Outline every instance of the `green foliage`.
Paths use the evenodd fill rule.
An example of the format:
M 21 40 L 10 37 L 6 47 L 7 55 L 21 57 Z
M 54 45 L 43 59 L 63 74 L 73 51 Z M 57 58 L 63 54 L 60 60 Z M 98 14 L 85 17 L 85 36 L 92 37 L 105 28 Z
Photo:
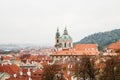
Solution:
M 82 39 L 78 42 L 74 43 L 76 44 L 79 43 L 83 44 L 88 43 L 93 43 L 98 44 L 99 51 L 100 50 L 101 50 L 108 45 L 114 42 L 115 42 L 120 39 L 120 29 L 116 29 L 114 30 L 105 32 L 101 32 L 90 35 Z

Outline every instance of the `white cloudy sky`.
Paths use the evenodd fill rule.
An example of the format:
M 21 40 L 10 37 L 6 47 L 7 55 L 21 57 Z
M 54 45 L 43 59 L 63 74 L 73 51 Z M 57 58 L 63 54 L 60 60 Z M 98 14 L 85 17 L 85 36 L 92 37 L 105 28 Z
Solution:
M 120 0 L 0 0 L 0 44 L 9 43 L 30 43 L 49 44 L 54 44 L 54 39 L 57 26 L 59 27 L 62 36 L 64 28 L 66 26 L 68 30 L 74 41 L 78 41 L 84 37 L 84 36 L 89 35 L 96 32 L 100 32 L 107 31 L 120 28 Z

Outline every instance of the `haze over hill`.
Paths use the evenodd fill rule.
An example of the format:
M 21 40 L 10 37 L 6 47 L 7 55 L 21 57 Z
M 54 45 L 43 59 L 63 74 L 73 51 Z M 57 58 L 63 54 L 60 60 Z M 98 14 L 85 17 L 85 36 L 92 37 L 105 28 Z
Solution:
M 120 29 L 115 29 L 115 30 L 103 32 L 96 33 L 91 35 L 87 36 L 79 41 L 75 43 L 93 43 L 98 44 L 98 48 L 101 50 L 102 49 L 108 45 L 118 40 L 119 38 L 120 40 Z

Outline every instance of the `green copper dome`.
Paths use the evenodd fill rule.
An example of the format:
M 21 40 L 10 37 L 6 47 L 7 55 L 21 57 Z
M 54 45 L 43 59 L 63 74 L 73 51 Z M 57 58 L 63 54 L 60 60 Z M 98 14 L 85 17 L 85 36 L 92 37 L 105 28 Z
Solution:
M 56 32 L 56 36 L 60 36 L 60 33 L 58 32 Z
M 61 40 L 72 40 L 71 36 L 67 35 L 63 35 L 59 38 L 61 38 Z

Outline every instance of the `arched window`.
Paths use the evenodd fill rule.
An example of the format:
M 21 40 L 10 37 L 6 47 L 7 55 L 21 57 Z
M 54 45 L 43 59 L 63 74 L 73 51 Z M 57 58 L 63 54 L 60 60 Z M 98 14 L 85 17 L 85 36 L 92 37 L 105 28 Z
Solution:
M 59 43 L 59 40 L 57 38 L 57 43 Z
M 64 47 L 66 47 L 66 43 L 65 42 Z

